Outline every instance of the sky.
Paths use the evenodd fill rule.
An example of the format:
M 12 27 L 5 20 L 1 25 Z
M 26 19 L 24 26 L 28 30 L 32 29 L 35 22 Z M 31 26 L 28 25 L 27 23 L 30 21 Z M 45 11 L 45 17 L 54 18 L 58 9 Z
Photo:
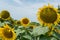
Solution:
M 12 18 L 19 20 L 24 17 L 26 17 L 30 19 L 31 21 L 36 22 L 37 20 L 37 16 L 36 15 L 39 7 L 40 8 L 44 6 L 44 5 L 48 5 L 48 3 L 52 5 L 57 8 L 58 8 L 58 3 L 59 5 L 60 3 L 59 4 L 60 1 L 60 0 L 0 0 L 0 11 L 5 10 L 9 11 L 11 15 Z

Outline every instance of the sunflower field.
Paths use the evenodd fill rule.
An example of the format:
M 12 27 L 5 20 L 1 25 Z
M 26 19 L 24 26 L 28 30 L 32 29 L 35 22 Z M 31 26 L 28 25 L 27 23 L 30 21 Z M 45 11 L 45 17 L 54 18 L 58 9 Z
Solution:
M 47 6 L 46 5 L 40 8 L 38 8 L 38 12 L 36 13 L 37 16 L 36 17 L 37 17 L 37 20 L 38 22 L 31 22 L 31 20 L 29 18 L 26 17 L 21 18 L 20 20 L 15 20 L 14 18 L 11 17 L 10 13 L 6 10 L 1 11 L 1 13 L 0 13 L 0 40 L 60 40 L 60 14 L 59 12 L 58 9 L 54 8 L 52 5 L 48 4 Z M 39 22 L 39 23 L 38 23 Z

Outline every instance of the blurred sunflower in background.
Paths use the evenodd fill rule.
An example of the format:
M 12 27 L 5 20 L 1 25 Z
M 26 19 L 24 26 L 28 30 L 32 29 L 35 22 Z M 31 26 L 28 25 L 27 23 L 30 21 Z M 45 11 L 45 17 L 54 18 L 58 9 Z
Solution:
M 42 24 L 40 25 L 48 26 L 49 27 L 53 24 L 57 25 L 59 23 L 56 23 L 60 20 L 59 17 L 60 15 L 58 14 L 58 10 L 49 4 L 47 5 L 49 6 L 44 6 L 43 8 L 39 8 L 37 15 L 37 17 L 38 21 Z
M 30 21 L 28 18 L 22 18 L 20 21 L 22 26 L 27 27 L 29 25 Z
M 29 28 L 33 29 L 37 27 L 35 25 L 31 25 L 30 24 Z
M 16 22 L 17 25 L 21 25 L 21 23 L 19 20 L 17 21 Z
M 7 25 L 5 25 L 4 28 L 0 28 L 0 36 L 2 39 L 3 40 L 15 40 L 16 39 L 16 35 L 14 31 L 14 29 L 12 29 Z
M 9 20 L 10 18 L 10 13 L 8 11 L 4 10 L 2 11 L 1 12 L 1 18 L 5 20 Z

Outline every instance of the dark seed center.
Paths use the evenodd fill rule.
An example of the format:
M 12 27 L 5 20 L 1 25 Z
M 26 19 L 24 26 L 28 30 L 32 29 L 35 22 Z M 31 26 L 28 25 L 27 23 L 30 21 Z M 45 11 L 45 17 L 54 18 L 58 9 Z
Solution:
M 52 8 L 46 8 L 42 10 L 40 14 L 40 17 L 44 22 L 49 23 L 54 23 L 56 21 L 57 17 L 56 11 Z
M 9 16 L 10 18 L 10 16 L 9 12 L 5 11 L 2 11 L 1 15 L 2 13 L 1 17 L 5 19 L 7 19 Z
M 22 20 L 24 24 L 28 24 L 29 20 L 28 19 L 24 19 Z
M 3 35 L 7 38 L 12 38 L 13 36 L 13 35 L 12 31 L 9 31 L 9 29 L 4 29 L 3 31 Z

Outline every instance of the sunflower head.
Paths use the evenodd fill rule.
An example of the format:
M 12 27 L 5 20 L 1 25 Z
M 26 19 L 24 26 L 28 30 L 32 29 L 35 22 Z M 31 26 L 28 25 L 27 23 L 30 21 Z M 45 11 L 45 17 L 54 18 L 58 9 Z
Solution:
M 6 19 L 8 19 L 10 17 L 10 13 L 8 11 L 4 10 L 1 12 L 1 18 Z
M 16 21 L 17 26 L 18 25 L 21 25 L 21 22 L 20 21 Z
M 44 6 L 41 10 L 39 7 L 39 10 L 37 14 L 39 22 L 40 22 L 44 24 L 48 24 L 49 25 L 53 23 L 56 23 L 59 18 L 58 12 L 56 11 L 58 10 L 53 7 L 49 5 L 48 6 Z
M 31 21 L 27 18 L 22 18 L 21 20 L 21 24 L 26 27 L 27 25 L 28 27 L 28 25 L 30 22 Z
M 3 30 L 3 35 L 7 38 L 12 38 L 13 36 L 13 32 L 9 29 L 7 28 Z
M 31 25 L 30 24 L 29 28 L 33 29 L 37 27 L 35 25 Z
M 2 40 L 15 40 L 16 36 L 16 35 L 13 29 L 12 29 L 7 25 L 5 26 L 3 27 L 5 28 L 0 28 L 1 34 L 0 32 Z

